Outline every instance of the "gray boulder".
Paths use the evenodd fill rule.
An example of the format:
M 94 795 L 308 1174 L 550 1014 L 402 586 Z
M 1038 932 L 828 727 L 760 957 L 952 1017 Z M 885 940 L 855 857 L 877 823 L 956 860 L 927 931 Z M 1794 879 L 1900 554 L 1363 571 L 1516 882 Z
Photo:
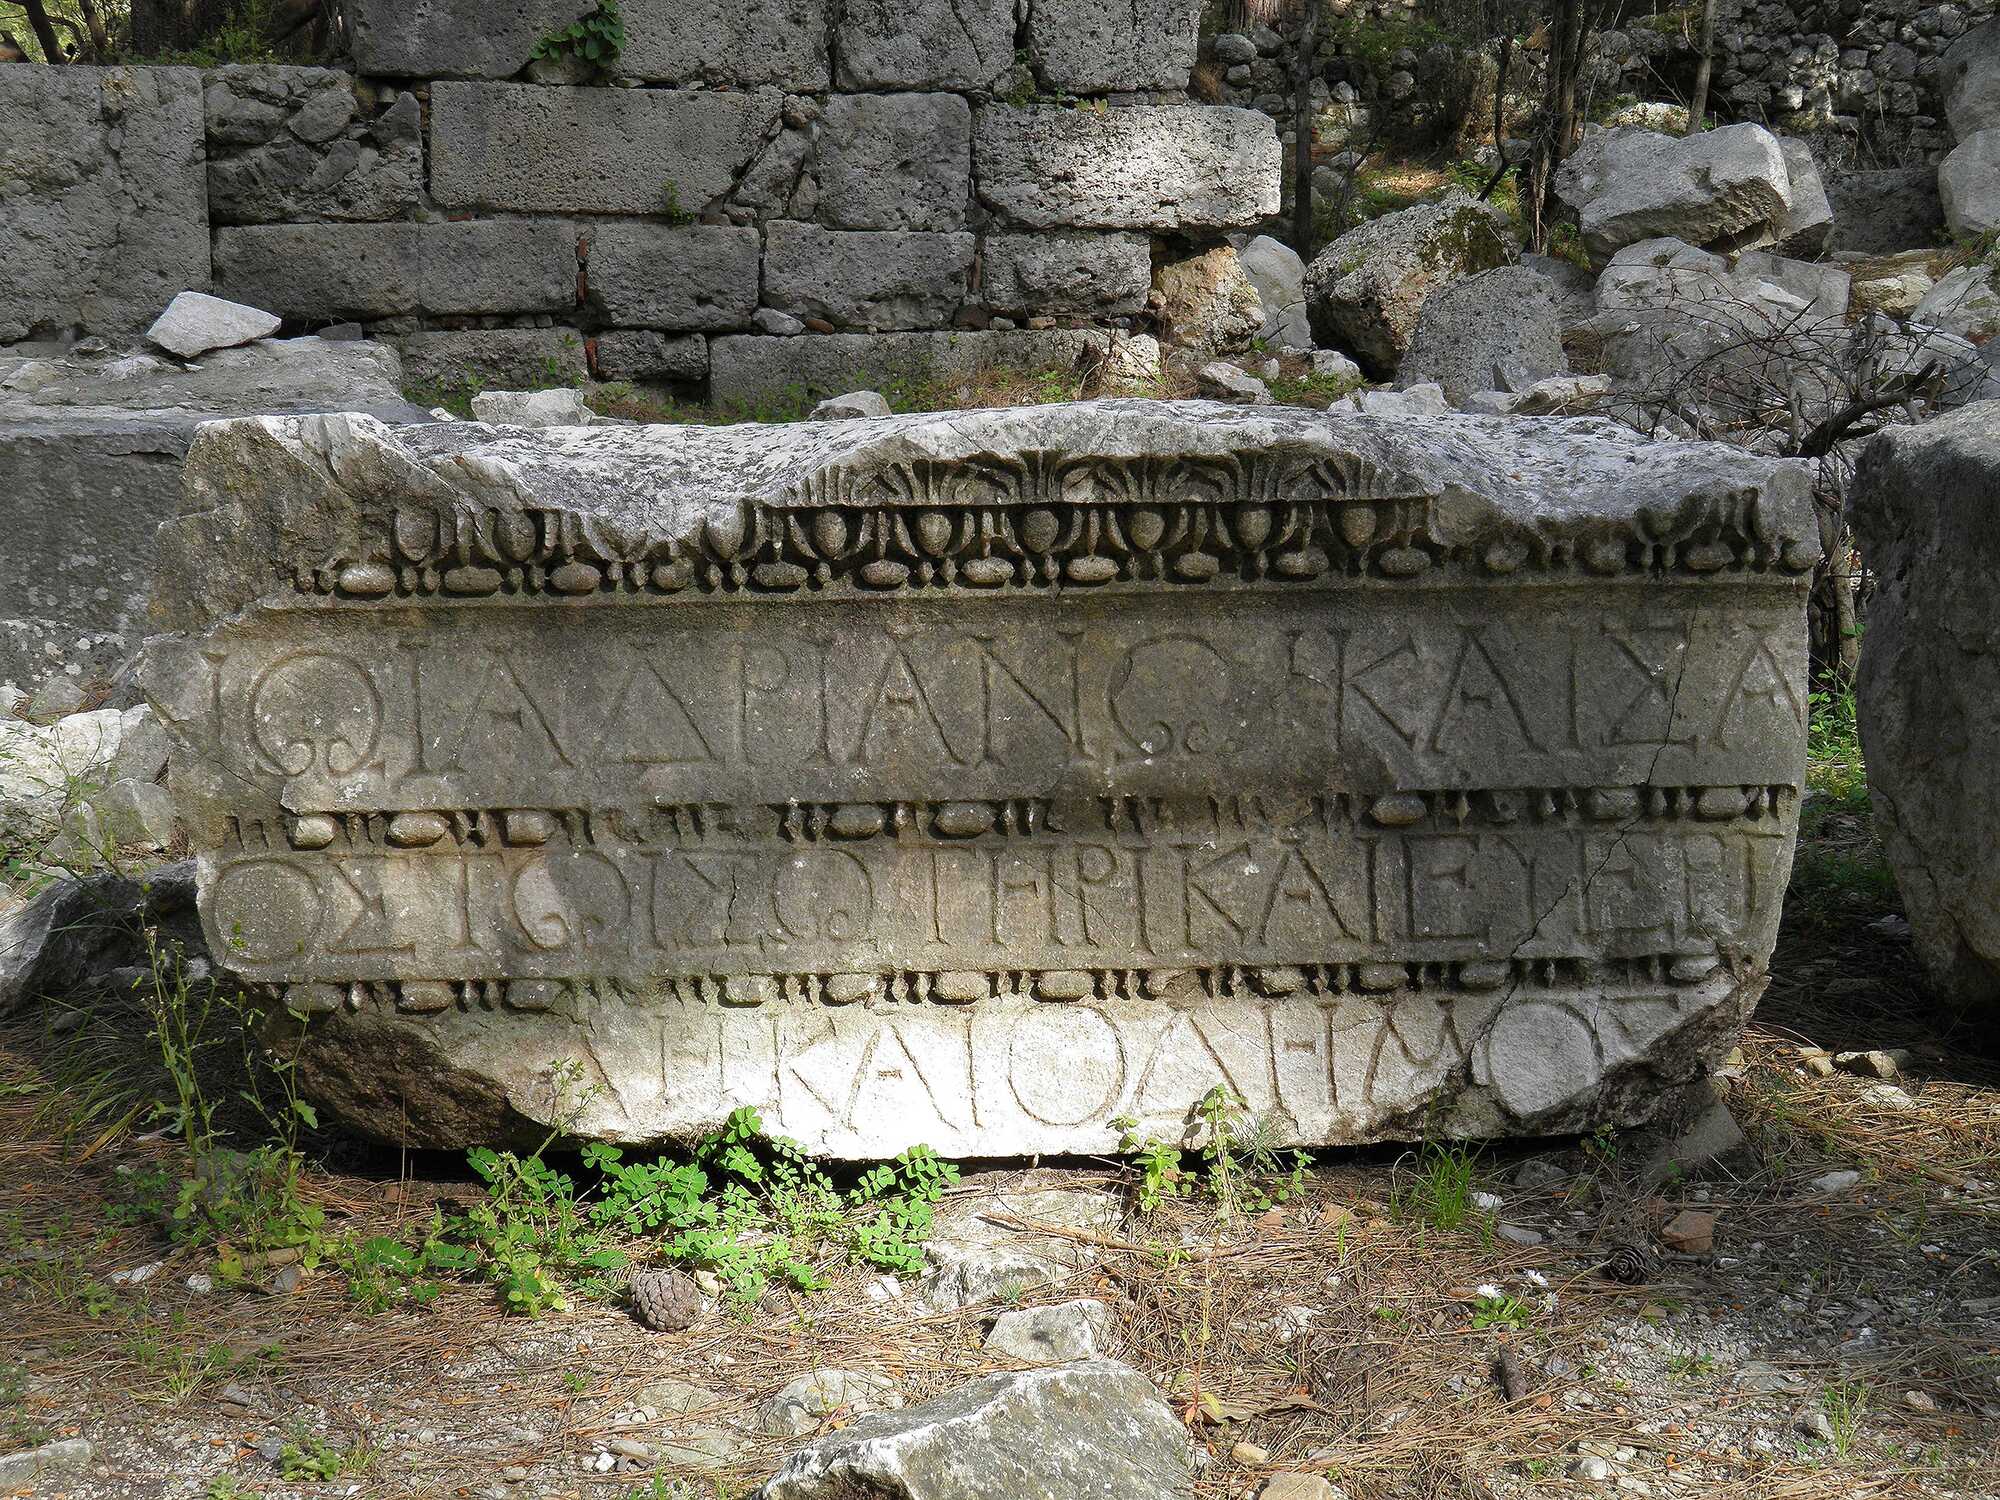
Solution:
M 1496 388 L 1517 390 L 1567 370 L 1555 303 L 1546 280 L 1531 268 L 1504 265 L 1446 285 L 1425 300 L 1411 343 L 1398 369 L 1399 378 L 1411 382 L 1434 381 L 1443 386 L 1447 399 L 1456 404 L 1472 393 Z
M 1144 1376 L 1115 1361 L 1088 1361 L 1038 1370 L 989 1376 L 908 1411 L 865 1418 L 797 1452 L 755 1495 L 762 1500 L 996 1500 L 1088 1496 L 1092 1500 L 1182 1500 L 1193 1495 L 1191 1449 L 1184 1428 Z
M 1974 264 L 1957 267 L 1938 280 L 1919 302 L 1911 315 L 1914 321 L 1962 336 L 1990 339 L 2000 335 L 2000 271 L 1990 264 Z
M 768 1434 L 799 1437 L 816 1431 L 826 1419 L 839 1414 L 858 1416 L 900 1409 L 905 1403 L 893 1380 L 874 1372 L 822 1369 L 796 1378 L 767 1400 L 758 1410 L 758 1427 Z
M 1995 649 L 1993 576 L 2000 567 L 2000 529 L 1992 521 L 2000 500 L 2000 423 L 1975 406 L 1930 423 L 1889 428 L 1868 443 L 1848 490 L 1847 516 L 1880 589 L 1873 601 L 1857 686 L 1861 729 L 1878 831 L 1898 881 L 1919 956 L 1942 993 L 1957 1001 L 2000 1000 L 2000 806 L 1992 792 L 2000 773 L 2000 740 L 1992 710 L 2000 695 L 2000 650 Z
M 1739 250 L 1776 239 L 1794 208 L 1786 154 L 1777 137 L 1757 124 L 1738 124 L 1688 137 L 1672 137 L 1637 128 L 1593 131 L 1557 172 L 1556 194 L 1576 212 L 1586 248 L 1598 265 L 1607 262 L 1618 248 L 1667 235 L 1700 246 Z
M 1810 144 L 1795 137 L 1782 137 L 1780 142 L 1791 190 L 1791 206 L 1774 233 L 1780 247 L 1788 255 L 1808 257 L 1820 254 L 1831 239 L 1835 226 L 1835 215 Z
M 1027 1363 L 1053 1364 L 1107 1355 L 1115 1329 L 1115 1319 L 1110 1305 L 1096 1299 L 1079 1299 L 1063 1303 L 1011 1310 L 998 1315 L 983 1345 L 987 1353 Z
M 1597 310 L 1595 296 L 1596 280 L 1588 270 L 1568 260 L 1541 254 L 1524 253 L 1519 263 L 1543 279 L 1554 302 L 1560 327 L 1567 329 L 1587 321 Z
M 192 359 L 214 350 L 238 346 L 275 335 L 281 326 L 281 318 L 255 308 L 191 290 L 178 294 L 147 331 L 147 340 L 181 359 Z
M 1829 319 L 1841 317 L 1847 312 L 1852 292 L 1852 275 L 1840 266 L 1792 258 L 1762 251 L 1748 251 L 1738 257 L 1733 268 L 1732 279 L 1739 282 L 1753 278 L 1771 283 L 1805 302 L 1815 317 Z
M 136 876 L 109 873 L 56 881 L 26 905 L 0 917 L 0 1016 L 39 999 L 69 1000 L 129 991 L 133 981 L 151 972 L 145 932 L 153 928 L 160 951 L 170 954 L 178 947 L 182 962 L 197 974 L 207 972 L 208 954 L 197 914 L 193 864 L 185 861 Z
M 1362 224 L 1340 236 L 1316 256 L 1307 271 L 1305 289 L 1315 341 L 1350 352 L 1372 376 L 1392 377 L 1415 332 L 1421 308 L 1431 294 L 1451 282 L 1512 262 L 1517 258 L 1498 213 L 1456 190 L 1435 203 L 1421 204 Z
M 1312 332 L 1306 309 L 1304 286 L 1305 262 L 1293 248 L 1270 236 L 1260 235 L 1245 239 L 1236 249 L 1242 269 L 1258 293 L 1264 315 L 1260 335 L 1272 347 L 1307 351 L 1312 348 Z
M 1954 236 L 1971 238 L 2000 230 L 2000 125 L 1975 132 L 1964 139 L 1945 159 L 1938 169 L 1938 188 L 1947 226 Z
M 2000 15 L 1962 35 L 1942 54 L 1935 81 L 1948 123 L 1955 137 L 1962 142 L 1981 131 L 2000 127 Z

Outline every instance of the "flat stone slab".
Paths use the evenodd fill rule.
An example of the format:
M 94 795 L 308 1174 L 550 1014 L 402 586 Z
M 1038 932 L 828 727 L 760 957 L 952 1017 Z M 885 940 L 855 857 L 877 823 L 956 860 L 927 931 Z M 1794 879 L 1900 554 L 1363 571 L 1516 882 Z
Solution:
M 390 421 L 424 420 L 427 413 L 402 399 L 398 358 L 385 344 L 331 342 L 310 338 L 261 341 L 211 353 L 191 367 L 148 353 L 117 359 L 20 359 L 0 356 L 0 507 L 11 541 L 0 549 L 0 680 L 27 687 L 73 667 L 87 679 L 110 676 L 142 639 L 157 528 L 176 512 L 180 464 L 201 421 L 256 412 L 364 410 Z
M 156 623 L 184 634 L 149 657 L 148 691 L 176 743 L 172 780 L 198 855 L 203 918 L 222 961 L 309 1017 L 299 1079 L 327 1111 L 368 1134 L 444 1146 L 517 1134 L 574 1112 L 583 1133 L 636 1142 L 695 1134 L 746 1103 L 817 1153 L 874 1158 L 919 1143 L 971 1155 L 1114 1149 L 1122 1115 L 1169 1135 L 1212 1085 L 1231 1086 L 1284 1142 L 1561 1132 L 1643 1119 L 1666 1089 L 1720 1058 L 1761 989 L 1791 855 L 1806 733 L 1803 599 L 1818 545 L 1805 470 L 1713 446 L 1650 443 L 1597 420 L 1401 419 L 1114 401 L 833 423 L 528 431 L 459 423 L 390 430 L 362 417 L 252 419 L 203 428 L 187 463 L 183 515 L 163 530 Z

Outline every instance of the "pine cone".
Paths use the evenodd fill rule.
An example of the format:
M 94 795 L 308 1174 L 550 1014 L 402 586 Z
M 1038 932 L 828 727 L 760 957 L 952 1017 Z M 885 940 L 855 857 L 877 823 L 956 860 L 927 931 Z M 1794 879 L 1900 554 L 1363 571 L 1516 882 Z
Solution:
M 655 1331 L 676 1332 L 690 1327 L 699 1319 L 702 1309 L 700 1292 L 693 1279 L 683 1272 L 671 1268 L 656 1267 L 633 1270 L 629 1286 L 635 1316 L 643 1325 Z
M 1653 1278 L 1653 1258 L 1644 1248 L 1630 1244 L 1618 1245 L 1600 1268 L 1601 1274 L 1611 1280 L 1628 1285 L 1641 1285 Z

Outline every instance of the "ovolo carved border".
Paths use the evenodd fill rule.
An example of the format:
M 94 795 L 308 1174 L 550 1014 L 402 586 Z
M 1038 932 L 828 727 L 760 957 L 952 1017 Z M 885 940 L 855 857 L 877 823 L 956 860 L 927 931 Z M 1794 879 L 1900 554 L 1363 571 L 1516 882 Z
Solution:
M 1386 474 L 1366 461 L 1257 455 L 1220 458 L 1113 460 L 1030 453 L 1011 460 L 833 468 L 801 481 L 781 503 L 722 506 L 687 537 L 626 537 L 603 518 L 550 508 L 409 505 L 364 511 L 359 555 L 298 562 L 297 591 L 356 603 L 741 596 L 1040 593 L 1137 585 L 1165 588 L 1324 587 L 1367 580 L 1410 581 L 1445 573 L 1475 582 L 1528 574 L 1603 580 L 1629 575 L 1801 574 L 1819 557 L 1817 536 L 1784 536 L 1770 523 L 1757 489 L 1704 490 L 1622 520 L 1516 522 L 1492 516 L 1469 539 L 1446 531 L 1440 494 Z
M 425 980 L 302 980 L 281 989 L 286 1007 L 306 1017 L 372 1011 L 422 1018 L 456 1011 L 569 1012 L 586 1000 L 642 1004 L 663 994 L 681 1004 L 723 1009 L 753 1009 L 765 1006 L 969 1006 L 1012 999 L 1058 1004 L 1246 999 L 1313 1002 L 1357 998 L 1392 1006 L 1399 996 L 1692 987 L 1745 967 L 1740 957 L 1713 951 L 1615 959 L 1550 957 L 1439 962 L 1311 963 L 1183 968 L 1094 968 L 1007 970 L 897 970 L 888 972 L 668 975 L 645 981 L 599 976 Z

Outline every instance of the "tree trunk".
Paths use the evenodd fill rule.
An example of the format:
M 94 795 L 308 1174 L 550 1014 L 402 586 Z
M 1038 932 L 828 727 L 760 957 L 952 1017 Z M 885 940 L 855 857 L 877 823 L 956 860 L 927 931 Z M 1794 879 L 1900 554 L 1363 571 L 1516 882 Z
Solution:
M 1308 262 L 1314 254 L 1313 172 L 1314 166 L 1314 136 L 1313 83 L 1316 73 L 1317 42 L 1321 0 L 1304 0 L 1293 62 L 1294 122 L 1295 140 L 1293 249 Z
M 1701 130 L 1707 106 L 1713 62 L 1713 40 L 1717 9 L 1717 0 L 1704 0 L 1701 16 L 1699 39 L 1699 57 L 1689 113 L 1687 135 L 1695 135 Z
M 1583 14 L 1583 0 L 1556 0 L 1548 27 L 1548 58 L 1541 126 L 1523 205 L 1531 249 L 1541 251 L 1547 248 L 1554 208 L 1554 180 L 1558 166 L 1574 149 L 1578 128 L 1578 86 L 1588 41 Z
M 67 55 L 62 48 L 58 36 L 41 0 L 22 0 L 22 5 L 28 25 L 33 33 L 47 63 L 59 64 L 67 61 Z

